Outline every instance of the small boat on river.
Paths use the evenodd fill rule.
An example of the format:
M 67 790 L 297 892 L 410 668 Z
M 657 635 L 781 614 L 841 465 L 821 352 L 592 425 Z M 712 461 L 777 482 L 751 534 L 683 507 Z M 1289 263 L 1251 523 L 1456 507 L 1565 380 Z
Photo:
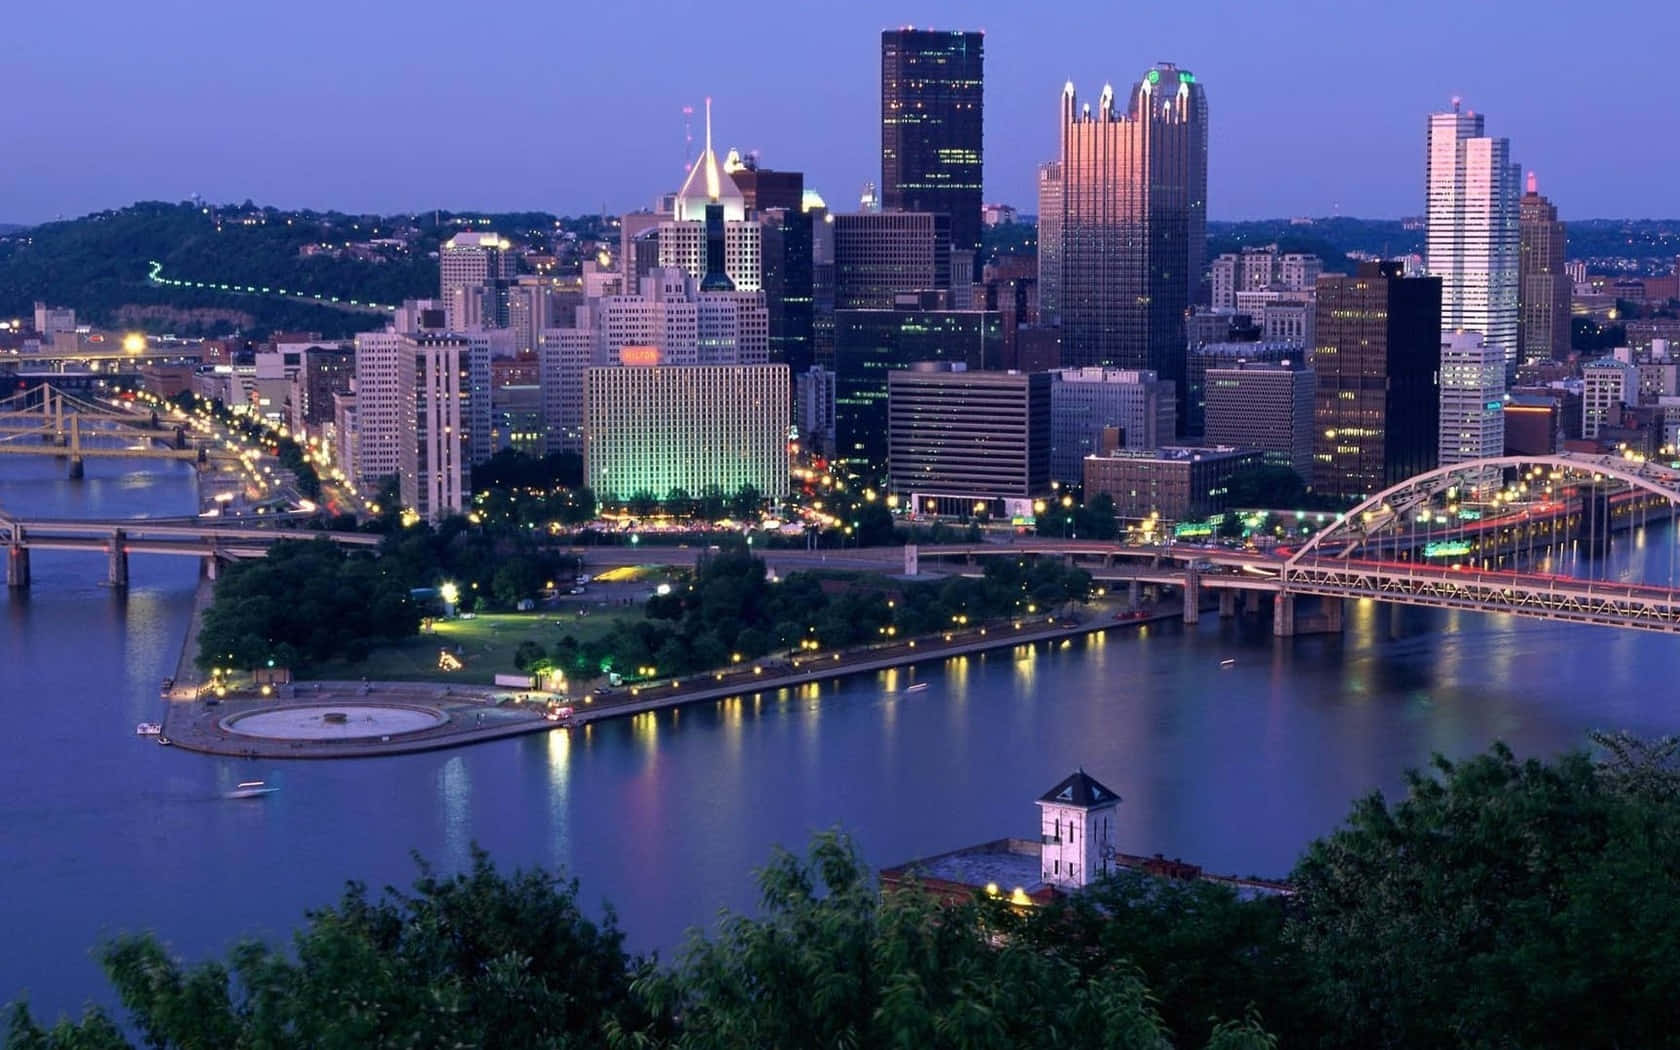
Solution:
M 231 799 L 246 799 L 263 797 L 278 791 L 276 787 L 267 785 L 264 781 L 257 780 L 240 782 L 234 789 L 226 793 L 225 797 Z
M 929 689 L 929 683 L 924 682 L 920 682 L 909 686 L 902 691 L 907 694 L 918 693 Z

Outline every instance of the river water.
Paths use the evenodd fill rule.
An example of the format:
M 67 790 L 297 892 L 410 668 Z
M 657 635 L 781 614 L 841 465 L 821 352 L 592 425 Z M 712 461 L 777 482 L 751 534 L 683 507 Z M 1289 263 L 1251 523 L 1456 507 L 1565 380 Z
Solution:
M 1673 733 L 1680 644 L 1667 636 L 1367 604 L 1350 605 L 1345 635 L 1274 640 L 1261 618 L 1167 625 L 730 701 L 464 749 L 397 758 L 288 764 L 207 757 L 161 747 L 134 736 L 134 723 L 159 717 L 158 683 L 175 667 L 198 569 L 189 559 L 134 557 L 126 598 L 105 589 L 98 555 L 35 553 L 33 591 L 0 597 L 0 710 L 7 732 L 0 770 L 0 1002 L 24 992 L 46 1017 L 111 999 L 89 951 L 103 936 L 151 928 L 189 959 L 220 952 L 241 934 L 285 939 L 307 909 L 334 901 L 348 878 L 378 886 L 411 881 L 413 851 L 448 869 L 464 864 L 475 841 L 503 864 L 561 867 L 577 876 L 590 909 L 611 900 L 634 948 L 671 953 L 689 927 L 713 923 L 719 907 L 752 908 L 752 872 L 777 844 L 800 848 L 817 829 L 845 827 L 876 867 L 1007 835 L 1036 835 L 1035 797 L 1079 765 L 1122 794 L 1118 849 L 1183 857 L 1224 873 L 1283 875 L 1311 839 L 1333 828 L 1360 794 L 1393 790 L 1434 752 L 1463 757 L 1502 739 L 1523 755 L 1580 746 L 1594 727 Z M 0 507 L 48 517 L 191 514 L 195 497 L 188 468 L 166 463 L 128 474 L 117 461 L 89 460 L 85 482 L 65 482 L 57 460 L 0 462 Z M 1618 543 L 1617 564 L 1632 575 L 1665 580 L 1672 544 L 1656 530 Z M 227 787 L 258 777 L 282 787 L 263 801 L 223 801 Z M 931 686 L 914 694 L 894 693 L 913 678 Z

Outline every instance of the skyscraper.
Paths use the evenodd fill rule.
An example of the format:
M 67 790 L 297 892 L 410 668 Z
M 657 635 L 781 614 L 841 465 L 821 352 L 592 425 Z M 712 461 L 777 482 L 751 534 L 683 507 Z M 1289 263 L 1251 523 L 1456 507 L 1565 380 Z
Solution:
M 1503 405 L 1506 388 L 1503 358 L 1495 348 L 1487 346 L 1483 337 L 1474 332 L 1454 332 L 1442 334 L 1439 373 L 1440 408 L 1438 460 L 1442 466 L 1503 455 L 1505 446 Z M 1493 472 L 1485 481 L 1498 481 L 1497 472 Z
M 1405 278 L 1401 262 L 1365 262 L 1354 276 L 1324 275 L 1317 282 L 1316 344 L 1308 360 L 1316 375 L 1313 484 L 1322 493 L 1349 498 L 1361 498 L 1436 465 L 1440 405 L 1435 381 L 1441 358 L 1441 280 L 1435 277 Z
M 914 212 L 879 212 L 835 215 L 833 224 L 835 309 L 892 309 L 898 293 L 952 289 L 950 218 L 942 213 Z
M 517 262 L 511 253 L 512 243 L 494 233 L 463 232 L 455 235 L 441 245 L 439 253 L 440 281 L 440 296 L 446 312 L 448 328 L 453 331 L 479 327 L 505 327 L 505 284 L 516 276 Z M 498 311 L 498 285 L 500 289 L 500 307 Z
M 1538 192 L 1537 180 L 1532 171 L 1528 177 L 1527 191 L 1519 201 L 1519 359 L 1524 363 L 1561 359 L 1569 355 L 1570 342 L 1572 280 L 1565 272 L 1566 233 L 1564 224 L 1558 220 L 1556 207 Z
M 1484 115 L 1462 109 L 1456 98 L 1450 112 L 1432 114 L 1429 119 L 1426 167 L 1427 197 L 1427 229 L 1426 272 L 1442 280 L 1442 330 L 1481 332 L 1489 347 L 1498 350 L 1510 375 L 1517 365 L 1519 258 L 1518 166 L 1510 162 L 1509 140 L 1484 136 Z
M 1039 318 L 1040 324 L 1057 324 L 1060 316 L 1062 269 L 1062 169 L 1059 161 L 1051 161 L 1040 165 L 1038 171 L 1038 245 L 1037 258 L 1038 274 Z
M 1088 102 L 1081 107 L 1070 82 L 1061 98 L 1061 154 L 1062 194 L 1060 307 L 1065 365 L 1112 365 L 1155 370 L 1184 396 L 1185 312 L 1200 285 L 1206 248 L 1207 110 L 1206 96 L 1193 73 L 1164 62 L 1147 71 L 1134 88 L 1127 111 L 1118 110 L 1112 88 L 1105 85 L 1094 114 Z
M 983 127 L 983 33 L 905 29 L 882 32 L 881 101 L 882 143 L 882 200 L 886 210 L 937 212 L 951 216 L 951 248 L 977 252 L 981 239 Z

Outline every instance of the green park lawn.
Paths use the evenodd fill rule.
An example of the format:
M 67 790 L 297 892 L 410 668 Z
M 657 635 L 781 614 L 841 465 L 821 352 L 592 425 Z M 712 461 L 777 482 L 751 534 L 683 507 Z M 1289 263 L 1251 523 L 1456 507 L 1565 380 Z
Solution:
M 590 608 L 584 616 L 571 606 L 537 613 L 509 613 L 479 614 L 470 619 L 459 618 L 427 624 L 418 636 L 392 645 L 375 648 L 361 664 L 337 661 L 318 667 L 310 677 L 325 680 L 353 680 L 364 677 L 376 681 L 432 681 L 482 685 L 492 684 L 494 675 L 522 673 L 514 666 L 514 653 L 520 642 L 528 639 L 549 648 L 567 633 L 582 643 L 603 636 L 619 621 L 644 617 L 640 604 L 628 607 Z M 448 673 L 437 667 L 441 650 L 457 651 L 464 668 Z

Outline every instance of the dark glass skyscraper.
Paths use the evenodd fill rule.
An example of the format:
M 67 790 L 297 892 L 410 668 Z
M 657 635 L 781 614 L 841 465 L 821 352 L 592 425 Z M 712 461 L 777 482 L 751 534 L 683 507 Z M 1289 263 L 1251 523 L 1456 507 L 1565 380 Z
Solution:
M 1206 249 L 1207 163 L 1207 102 L 1193 73 L 1164 62 L 1147 71 L 1134 87 L 1128 109 L 1120 110 L 1111 87 L 1104 86 L 1095 113 L 1088 102 L 1081 107 L 1069 82 L 1061 99 L 1061 183 L 1060 306 L 1064 365 L 1104 365 L 1151 369 L 1179 384 L 1180 420 L 1185 419 L 1185 313 L 1200 286 Z
M 1437 464 L 1440 404 L 1437 380 L 1441 359 L 1442 280 L 1438 277 L 1404 278 L 1401 263 L 1364 262 L 1354 276 L 1321 276 L 1317 283 L 1315 345 L 1308 360 L 1317 376 L 1314 421 L 1313 486 L 1322 493 L 1352 499 L 1371 495 L 1395 483 L 1433 468 Z
M 983 122 L 983 33 L 903 29 L 882 32 L 881 120 L 882 124 L 882 202 L 885 209 L 949 214 L 952 249 L 979 250 L 981 238 Z

